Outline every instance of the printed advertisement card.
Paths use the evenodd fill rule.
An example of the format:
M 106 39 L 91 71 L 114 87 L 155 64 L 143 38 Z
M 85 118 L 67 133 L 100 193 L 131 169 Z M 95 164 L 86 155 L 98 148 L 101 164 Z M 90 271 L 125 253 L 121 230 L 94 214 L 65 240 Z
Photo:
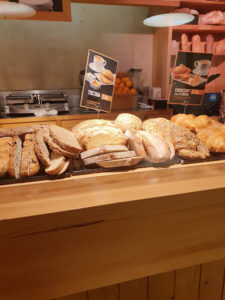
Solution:
M 211 64 L 212 60 L 212 54 L 205 53 L 201 53 L 185 52 L 179 51 L 177 55 L 176 61 L 173 73 L 173 79 L 171 85 L 170 94 L 168 104 L 201 105 L 203 99 L 205 87 L 207 82 Z
M 118 61 L 99 53 L 89 49 L 86 68 L 83 87 L 82 92 L 80 106 L 87 108 L 105 112 L 110 112 L 113 98 L 113 94 L 116 75 L 117 69 Z

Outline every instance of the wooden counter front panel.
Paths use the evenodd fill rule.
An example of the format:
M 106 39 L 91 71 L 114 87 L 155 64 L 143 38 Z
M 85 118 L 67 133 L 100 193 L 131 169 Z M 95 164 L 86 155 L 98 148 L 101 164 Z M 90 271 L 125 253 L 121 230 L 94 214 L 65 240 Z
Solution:
M 1 259 L 0 278 L 0 294 L 3 300 L 46 299 L 51 299 L 129 280 L 210 261 L 225 258 L 225 204 L 224 200 L 225 188 L 222 189 L 149 199 L 130 202 L 99 206 L 83 209 L 76 209 L 71 211 L 9 220 L 2 219 L 0 223 L 0 255 Z M 68 193 L 65 189 L 65 201 Z M 32 193 L 30 201 L 32 205 Z

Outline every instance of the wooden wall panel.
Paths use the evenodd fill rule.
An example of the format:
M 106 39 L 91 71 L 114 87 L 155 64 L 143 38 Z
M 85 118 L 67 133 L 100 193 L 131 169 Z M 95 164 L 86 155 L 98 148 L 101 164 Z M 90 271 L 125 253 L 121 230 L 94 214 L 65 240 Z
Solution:
M 200 273 L 200 266 L 194 266 L 192 267 L 191 267 L 179 270 L 176 271 L 176 276 L 175 295 L 175 300 L 198 300 L 199 289 Z
M 112 285 L 110 286 L 109 286 L 93 290 L 89 291 L 88 292 L 88 300 L 119 300 L 119 292 L 118 285 Z
M 175 271 L 173 272 L 167 272 L 165 273 L 152 276 L 149 277 L 149 299 L 147 300 L 169 300 L 174 299 L 175 287 Z
M 224 279 L 224 274 L 225 262 L 224 260 L 222 261 L 213 262 L 206 264 L 202 265 L 201 278 L 200 291 L 199 300 L 221 300 L 222 296 L 223 287 Z
M 143 278 L 141 279 L 135 280 L 123 283 L 122 282 L 119 286 L 119 290 L 120 300 L 148 300 L 148 278 Z

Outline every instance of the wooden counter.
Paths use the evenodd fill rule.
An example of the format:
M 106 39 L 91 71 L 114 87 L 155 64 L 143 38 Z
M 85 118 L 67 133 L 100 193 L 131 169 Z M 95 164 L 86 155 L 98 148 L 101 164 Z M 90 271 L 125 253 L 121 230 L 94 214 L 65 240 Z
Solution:
M 80 114 L 82 113 L 71 115 L 48 116 L 42 117 L 30 117 L 16 118 L 0 119 L 0 127 L 8 127 L 21 126 L 23 125 L 28 126 L 34 124 L 55 124 L 71 130 L 73 126 L 74 126 L 80 122 L 87 119 L 98 118 L 114 120 L 121 111 L 119 112 L 103 113 L 99 114 L 91 113 L 86 113 Z M 138 116 L 143 120 L 150 118 L 161 117 L 170 119 L 173 114 L 173 109 L 162 109 L 164 110 L 144 111 L 123 111 L 134 114 Z
M 3 299 L 50 299 L 116 283 L 219 259 L 225 258 L 225 161 L 197 164 L 159 169 L 148 168 L 125 172 L 108 172 L 100 174 L 79 176 L 55 181 L 49 181 L 0 187 L 0 255 L 1 259 L 0 278 L 0 294 Z

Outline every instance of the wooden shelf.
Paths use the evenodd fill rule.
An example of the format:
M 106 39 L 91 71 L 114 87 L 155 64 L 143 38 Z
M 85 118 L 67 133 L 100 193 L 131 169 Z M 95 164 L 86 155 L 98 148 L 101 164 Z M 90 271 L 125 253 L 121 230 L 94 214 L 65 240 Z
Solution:
M 225 2 L 219 1 L 215 1 L 197 0 L 182 0 L 180 1 L 181 7 L 186 7 L 198 10 L 202 12 L 208 12 L 214 10 L 225 10 Z
M 217 25 L 182 25 L 180 26 L 172 27 L 172 30 L 178 32 L 184 32 L 199 33 L 206 32 L 221 33 L 225 33 L 225 26 Z
M 71 0 L 72 3 L 78 3 L 97 4 L 118 5 L 140 6 L 158 6 L 175 7 L 179 7 L 180 3 L 180 1 L 178 0 L 159 0 L 156 4 L 156 1 L 154 0 L 106 0 Z

